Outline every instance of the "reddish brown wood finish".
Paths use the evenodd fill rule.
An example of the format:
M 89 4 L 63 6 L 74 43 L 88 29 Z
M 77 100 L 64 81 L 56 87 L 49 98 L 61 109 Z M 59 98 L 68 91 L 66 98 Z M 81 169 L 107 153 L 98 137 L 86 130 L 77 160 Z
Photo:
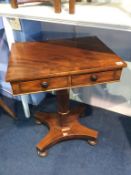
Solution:
M 110 71 L 96 72 L 90 73 L 92 74 L 87 74 L 73 75 L 72 78 L 72 86 L 76 86 L 79 85 L 77 86 L 83 85 L 87 85 L 87 81 L 89 86 L 90 85 L 102 83 L 113 81 L 119 80 L 120 78 L 121 72 L 121 68 L 120 70 Z
M 61 0 L 54 0 L 54 3 L 55 13 L 60 13 L 61 11 Z
M 69 40 L 51 41 L 45 42 L 34 42 L 16 43 L 12 45 L 10 59 L 6 79 L 8 81 L 12 83 L 13 93 L 17 95 L 27 93 L 36 93 L 40 91 L 57 90 L 56 92 L 58 107 L 58 113 L 42 113 L 38 112 L 36 115 L 36 119 L 43 123 L 45 123 L 49 126 L 50 130 L 46 137 L 41 140 L 37 145 L 38 151 L 43 152 L 52 145 L 60 141 L 70 139 L 88 139 L 94 141 L 96 141 L 98 135 L 97 131 L 87 128 L 79 123 L 78 119 L 81 113 L 83 113 L 84 107 L 83 105 L 74 109 L 69 109 L 69 94 L 67 89 L 79 86 L 91 85 L 108 82 L 117 81 L 120 79 L 121 72 L 123 67 L 126 67 L 126 63 L 119 57 L 115 54 L 107 47 L 96 37 L 83 38 Z
M 82 105 L 76 108 L 70 110 L 69 107 L 69 97 L 68 90 L 57 91 L 57 95 L 58 109 L 58 113 L 45 113 L 37 112 L 36 115 L 36 119 L 45 124 L 47 124 L 50 129 L 49 133 L 38 143 L 36 147 L 37 147 L 38 151 L 42 153 L 43 152 L 51 146 L 61 141 L 67 140 L 70 139 L 82 139 L 96 141 L 96 140 L 98 136 L 98 132 L 94 130 L 88 128 L 79 123 L 78 119 L 81 114 L 82 114 L 85 107 L 86 106 Z
M 74 14 L 75 12 L 75 0 L 69 0 L 69 12 L 70 14 Z
M 57 44 L 53 43 L 37 42 L 31 42 L 15 43 L 12 45 L 11 52 L 8 69 L 7 73 L 6 80 L 10 82 L 30 81 L 45 78 L 65 76 L 73 75 L 77 75 L 83 73 L 88 73 L 105 71 L 121 69 L 126 66 L 126 63 L 118 56 L 112 52 L 102 43 L 96 38 L 86 38 L 75 40 L 65 40 L 65 47 L 64 42 L 60 40 L 60 43 L 56 42 Z M 67 47 L 68 43 L 70 45 Z M 62 43 L 63 42 L 63 47 Z
M 50 0 L 11 0 L 11 7 L 14 8 L 18 8 L 18 5 L 21 4 L 29 3 L 38 2 L 47 2 L 48 1 L 53 2 Z M 56 13 L 60 13 L 61 11 L 61 0 L 54 0 L 54 8 Z
M 14 94 L 21 93 L 19 94 L 24 93 L 37 92 L 48 91 L 58 89 L 68 88 L 69 84 L 68 82 L 68 78 L 66 77 L 58 77 L 54 78 L 48 78 L 32 81 L 21 82 L 17 83 L 18 85 L 18 89 L 17 87 L 16 89 L 16 83 L 12 84 L 14 88 Z M 45 87 L 42 86 L 42 83 L 47 83 L 47 86 Z M 14 86 L 15 84 L 15 88 Z
M 96 37 L 88 37 L 75 39 L 70 40 L 48 41 L 48 43 L 42 42 L 43 43 L 36 42 L 16 43 L 12 45 L 11 53 L 10 58 L 9 65 L 6 78 L 7 81 L 11 82 L 13 90 L 14 95 L 39 92 L 60 89 L 66 89 L 71 87 L 84 86 L 94 85 L 94 84 L 110 82 L 119 80 L 120 78 L 122 68 L 126 66 L 122 59 L 115 54 L 107 47 Z M 43 88 L 42 83 L 47 82 L 48 86 Z M 97 79 L 95 81 L 91 78 L 96 75 Z
M 20 94 L 24 94 L 40 92 L 48 91 L 53 90 L 63 89 L 67 89 L 71 87 L 73 88 L 74 87 L 91 86 L 97 84 L 105 83 L 110 82 L 119 81 L 121 75 L 121 71 L 122 69 L 115 70 L 111 71 L 95 72 L 89 73 L 82 73 L 78 75 L 74 75 L 65 77 L 59 77 L 42 79 L 30 81 L 18 82 L 13 82 L 11 83 L 13 90 L 13 94 L 15 95 Z M 42 86 L 42 83 L 47 83 L 47 86 L 45 87 Z M 96 77 L 94 80 L 93 77 Z
M 17 0 L 10 0 L 11 3 L 11 7 L 14 8 L 18 8 L 18 5 Z
M 47 2 L 48 1 L 53 2 L 50 0 L 11 0 L 11 7 L 14 8 L 18 8 L 18 5 L 21 4 L 29 3 L 38 2 Z M 56 13 L 60 13 L 61 11 L 61 0 L 54 0 L 53 4 L 54 3 L 55 14 Z M 75 0 L 69 0 L 69 13 L 72 14 L 74 13 L 75 5 Z

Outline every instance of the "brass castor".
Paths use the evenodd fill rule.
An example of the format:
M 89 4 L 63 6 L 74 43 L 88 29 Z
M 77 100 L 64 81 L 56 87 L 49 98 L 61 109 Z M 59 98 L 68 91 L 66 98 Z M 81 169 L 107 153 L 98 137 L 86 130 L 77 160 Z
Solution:
M 88 140 L 88 142 L 87 143 L 93 146 L 95 146 L 97 144 L 97 140 Z
M 47 151 L 42 152 L 38 150 L 38 152 L 37 150 L 38 156 L 42 157 L 46 157 L 48 155 Z
M 38 120 L 35 120 L 35 122 L 37 125 L 41 125 L 43 123 Z

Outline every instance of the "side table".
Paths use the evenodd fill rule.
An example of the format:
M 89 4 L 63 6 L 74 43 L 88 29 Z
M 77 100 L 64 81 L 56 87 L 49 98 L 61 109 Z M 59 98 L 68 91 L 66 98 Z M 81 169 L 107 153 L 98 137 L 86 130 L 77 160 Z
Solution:
M 37 149 L 40 156 L 46 156 L 46 150 L 51 146 L 61 141 L 69 139 L 86 139 L 92 145 L 96 144 L 96 140 L 98 136 L 98 132 L 92 129 L 86 127 L 79 123 L 78 118 L 82 114 L 85 107 L 84 105 L 80 105 L 80 106 L 70 110 L 69 103 L 69 94 L 68 89 L 76 87 L 91 86 L 96 84 L 112 82 L 119 81 L 120 79 L 122 69 L 126 67 L 126 63 L 118 56 L 114 53 L 104 44 L 96 37 L 86 37 L 82 38 L 72 39 L 44 42 L 30 42 L 16 43 L 12 44 L 11 52 L 10 57 L 6 80 L 11 83 L 14 95 L 34 93 L 47 91 L 56 90 L 56 95 L 58 107 L 58 113 L 48 113 L 36 112 L 36 118 L 40 123 L 44 123 L 48 125 L 50 129 L 49 133 L 36 145 Z

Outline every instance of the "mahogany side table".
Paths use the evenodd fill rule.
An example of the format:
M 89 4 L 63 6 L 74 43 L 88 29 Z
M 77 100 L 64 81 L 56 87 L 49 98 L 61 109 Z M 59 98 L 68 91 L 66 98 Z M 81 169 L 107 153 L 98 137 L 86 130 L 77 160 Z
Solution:
M 74 109 L 70 109 L 69 104 L 69 93 L 68 89 L 75 87 L 91 86 L 96 84 L 112 82 L 120 80 L 121 72 L 124 66 L 126 68 L 126 63 L 106 46 L 96 37 L 83 37 L 85 38 L 80 38 L 68 40 L 63 40 L 44 42 L 32 42 L 16 43 L 12 44 L 10 58 L 7 73 L 6 80 L 11 83 L 14 95 L 34 93 L 47 91 L 56 90 L 56 94 L 58 107 L 58 113 L 48 113 L 36 112 L 36 118 L 37 120 L 48 125 L 50 129 L 49 133 L 36 145 L 37 149 L 40 156 L 46 156 L 46 150 L 51 146 L 61 141 L 69 139 L 83 139 L 87 140 L 91 145 L 95 144 L 98 136 L 98 132 L 92 129 L 86 127 L 79 123 L 78 117 L 82 114 L 85 107 L 82 105 Z

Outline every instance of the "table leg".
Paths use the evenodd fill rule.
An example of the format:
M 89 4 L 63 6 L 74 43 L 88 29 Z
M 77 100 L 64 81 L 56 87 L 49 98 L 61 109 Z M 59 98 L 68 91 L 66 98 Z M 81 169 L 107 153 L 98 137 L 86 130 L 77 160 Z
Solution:
M 11 0 L 11 7 L 14 8 L 18 8 L 17 0 Z
M 69 12 L 70 14 L 74 14 L 75 10 L 75 0 L 69 0 Z
M 61 11 L 61 0 L 54 0 L 54 3 L 55 13 L 60 13 Z
M 26 95 L 21 95 L 21 99 L 24 111 L 26 118 L 30 118 L 30 112 L 28 104 L 28 96 Z

